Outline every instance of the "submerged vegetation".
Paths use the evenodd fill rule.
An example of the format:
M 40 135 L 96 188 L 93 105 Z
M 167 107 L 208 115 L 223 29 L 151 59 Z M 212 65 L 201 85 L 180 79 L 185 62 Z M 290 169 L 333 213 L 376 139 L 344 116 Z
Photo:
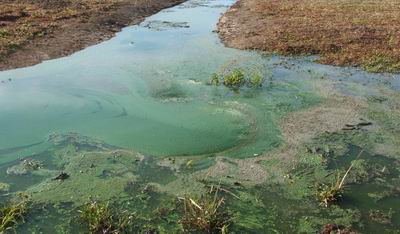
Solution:
M 9 204 L 2 204 L 0 208 L 0 233 L 2 233 L 7 230 L 12 229 L 14 229 L 16 225 L 25 221 L 24 217 L 27 214 L 28 208 L 29 197 L 23 194 L 20 194 L 17 201 L 10 202 Z

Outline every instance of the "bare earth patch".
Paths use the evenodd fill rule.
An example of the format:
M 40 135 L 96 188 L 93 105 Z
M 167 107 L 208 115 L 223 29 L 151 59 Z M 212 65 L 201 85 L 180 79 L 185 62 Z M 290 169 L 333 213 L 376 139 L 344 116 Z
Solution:
M 220 20 L 218 27 L 220 35 L 227 46 L 243 49 L 255 49 L 287 55 L 320 55 L 319 63 L 346 66 L 360 66 L 371 72 L 400 72 L 400 1 L 394 0 L 273 0 L 239 0 Z
M 89 46 L 110 38 L 123 27 L 129 25 L 137 24 L 144 20 L 144 18 L 153 14 L 164 8 L 171 7 L 184 1 L 182 0 L 168 0 L 164 1 L 158 0 L 109 0 L 105 1 L 101 0 L 60 0 L 56 1 L 42 0 L 2 0 L 0 4 L 0 70 L 8 69 L 32 65 L 36 64 L 44 60 L 65 56 Z

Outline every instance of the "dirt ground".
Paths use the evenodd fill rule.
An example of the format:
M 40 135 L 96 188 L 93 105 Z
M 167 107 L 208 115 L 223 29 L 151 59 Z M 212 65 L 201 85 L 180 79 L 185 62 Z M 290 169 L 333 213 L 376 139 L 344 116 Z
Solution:
M 85 0 L 59 0 L 55 1 L 45 0 L 1 0 L 0 5 L 0 70 L 22 67 L 36 64 L 44 60 L 65 56 L 89 46 L 110 38 L 123 27 L 129 25 L 138 24 L 146 17 L 155 13 L 160 10 L 183 2 L 184 0 Z
M 342 66 L 360 66 L 371 72 L 400 72 L 400 1 L 396 0 L 291 0 L 239 0 L 220 20 L 218 27 L 220 35 L 227 46 L 243 49 L 254 49 L 286 55 L 321 55 L 319 62 L 326 64 L 330 64 Z

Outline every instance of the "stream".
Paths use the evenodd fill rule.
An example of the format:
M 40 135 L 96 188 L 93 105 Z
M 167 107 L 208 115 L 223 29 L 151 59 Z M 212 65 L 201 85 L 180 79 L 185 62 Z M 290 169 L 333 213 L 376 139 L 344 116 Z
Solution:
M 400 143 L 400 76 L 389 74 L 369 74 L 356 68 L 345 68 L 316 64 L 311 56 L 293 58 L 264 54 L 254 51 L 243 51 L 224 47 L 215 30 L 219 17 L 235 2 L 231 0 L 216 0 L 210 1 L 190 0 L 182 4 L 155 14 L 139 25 L 125 28 L 112 39 L 63 58 L 46 61 L 35 66 L 0 72 L 0 201 L 9 201 L 19 191 L 29 194 L 36 208 L 29 213 L 25 223 L 17 227 L 20 233 L 82 233 L 82 227 L 75 222 L 77 210 L 90 199 L 116 202 L 115 206 L 135 210 L 145 217 L 150 216 L 156 206 L 183 194 L 199 194 L 205 191 L 199 178 L 210 178 L 210 183 L 221 184 L 243 199 L 229 198 L 227 203 L 237 214 L 231 233 L 314 233 L 328 223 L 336 223 L 364 233 L 375 233 L 380 229 L 386 233 L 397 233 L 400 229 L 400 156 L 397 143 Z M 316 201 L 312 187 L 316 182 L 329 182 L 328 176 L 338 170 L 345 170 L 354 159 L 359 163 L 352 175 L 342 203 L 325 209 Z M 225 74 L 235 68 L 240 68 L 248 75 L 259 74 L 264 78 L 263 87 L 244 87 L 239 90 L 210 85 L 210 77 L 215 73 Z M 313 126 L 326 126 L 314 122 L 332 107 L 344 120 L 369 121 L 373 125 L 350 131 L 341 130 L 347 123 L 338 118 L 326 119 L 327 131 L 316 131 Z M 165 224 L 161 221 L 153 222 L 160 233 L 180 233 L 178 222 L 172 218 Z M 149 183 L 154 187 L 146 201 L 138 199 Z M 61 182 L 52 179 L 63 170 L 71 177 Z M 298 150 L 298 154 L 280 159 L 280 152 L 291 154 Z M 281 126 L 293 126 L 293 135 Z M 40 162 L 38 169 L 25 162 Z M 320 106 L 327 108 L 319 111 L 311 111 Z M 315 147 L 309 152 L 304 154 L 306 147 Z M 360 158 L 356 157 L 361 151 L 366 152 Z M 329 147 L 326 154 L 319 149 Z M 354 108 L 348 103 L 357 103 Z M 299 117 L 295 113 L 305 113 Z

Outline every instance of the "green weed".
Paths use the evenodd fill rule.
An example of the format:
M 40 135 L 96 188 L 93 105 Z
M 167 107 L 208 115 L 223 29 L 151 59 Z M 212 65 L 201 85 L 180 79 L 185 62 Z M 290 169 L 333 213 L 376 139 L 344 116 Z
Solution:
M 340 199 L 342 198 L 343 194 L 344 187 L 344 183 L 349 173 L 355 164 L 353 162 L 342 177 L 340 174 L 337 174 L 337 178 L 334 183 L 329 185 L 327 184 L 320 184 L 317 188 L 317 195 L 321 205 L 327 207 L 331 204 L 336 202 Z M 361 152 L 358 157 L 363 153 Z
M 193 199 L 188 196 L 179 199 L 183 201 L 183 216 L 180 221 L 182 225 L 185 232 L 193 233 L 194 232 L 199 232 L 211 234 L 212 233 L 228 233 L 228 227 L 232 220 L 230 215 L 224 210 L 224 206 L 225 200 L 223 197 L 219 197 L 218 193 L 219 189 L 216 190 L 210 189 L 210 191 L 203 195 L 202 195 L 200 199 Z
M 97 234 L 122 233 L 126 233 L 129 226 L 133 220 L 133 215 L 128 214 L 127 212 L 123 212 L 118 216 L 114 215 L 111 210 L 108 203 L 100 203 L 92 201 L 85 205 L 79 210 L 80 214 L 80 218 L 82 222 L 88 229 L 89 233 L 93 234 Z
M 29 199 L 26 195 L 22 194 L 20 194 L 20 201 L 16 203 L 11 203 L 0 207 L 0 233 L 2 233 L 7 230 L 13 229 L 16 225 L 22 222 L 24 222 L 24 217 L 26 214 L 28 210 L 28 205 Z

